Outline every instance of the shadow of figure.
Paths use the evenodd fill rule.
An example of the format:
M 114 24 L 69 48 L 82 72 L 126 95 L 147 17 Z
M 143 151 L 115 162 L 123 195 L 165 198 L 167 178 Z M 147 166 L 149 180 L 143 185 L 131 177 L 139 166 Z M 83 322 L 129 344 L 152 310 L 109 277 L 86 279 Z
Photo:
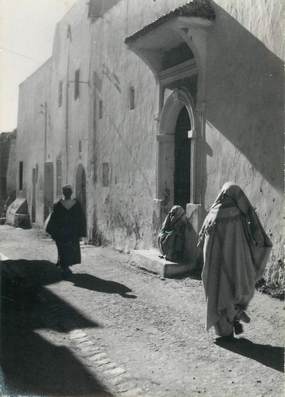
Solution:
M 76 329 L 100 327 L 100 324 L 82 315 L 77 309 L 44 286 L 61 281 L 60 275 L 53 263 L 46 261 L 20 260 L 0 261 L 1 281 L 1 315 L 0 320 L 1 342 L 1 374 L 0 395 L 35 395 L 80 396 L 85 395 L 105 397 L 111 397 L 112 395 L 94 373 L 85 366 L 70 347 L 70 343 L 64 335 L 68 332 Z M 56 308 L 58 315 L 53 315 L 52 308 Z
M 83 273 L 77 273 L 72 275 L 69 279 L 74 285 L 78 287 L 83 288 L 94 291 L 113 294 L 118 294 L 125 298 L 130 298 L 134 299 L 138 297 L 137 296 L 129 293 L 133 291 L 124 285 L 114 281 L 109 280 L 105 280 L 91 275 Z
M 231 341 L 224 341 L 218 338 L 215 342 L 215 344 L 221 347 L 236 353 L 257 361 L 266 366 L 281 372 L 285 371 L 284 370 L 284 348 L 282 347 L 267 345 L 258 344 L 251 341 L 245 338 L 234 339 Z

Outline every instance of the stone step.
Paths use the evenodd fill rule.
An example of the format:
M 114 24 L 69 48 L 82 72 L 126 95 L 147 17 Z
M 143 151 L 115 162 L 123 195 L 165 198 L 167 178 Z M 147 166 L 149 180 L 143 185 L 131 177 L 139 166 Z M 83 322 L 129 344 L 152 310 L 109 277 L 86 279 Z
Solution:
M 184 263 L 179 263 L 170 261 L 159 257 L 160 254 L 158 250 L 152 249 L 147 250 L 132 250 L 130 254 L 131 254 L 131 260 L 133 265 L 137 267 L 145 270 L 159 275 L 166 278 L 169 278 L 189 273 L 195 268 L 195 264 L 190 262 Z

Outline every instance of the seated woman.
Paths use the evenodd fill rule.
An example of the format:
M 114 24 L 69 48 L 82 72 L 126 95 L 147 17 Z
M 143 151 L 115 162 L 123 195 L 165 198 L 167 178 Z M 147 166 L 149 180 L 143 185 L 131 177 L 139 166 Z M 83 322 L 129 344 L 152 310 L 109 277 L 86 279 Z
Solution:
M 256 281 L 262 276 L 272 245 L 261 224 L 254 209 L 245 194 L 240 187 L 228 181 L 222 188 L 217 198 L 210 209 L 201 229 L 199 242 L 203 247 L 204 264 L 202 273 L 202 277 L 207 301 L 207 330 L 213 326 L 217 335 L 226 340 L 233 338 L 233 333 L 239 334 L 244 331 L 239 321 L 249 322 L 250 320 L 245 311 L 254 294 Z
M 184 209 L 180 205 L 176 205 L 171 208 L 163 223 L 162 227 L 158 236 L 158 243 L 160 251 L 164 258 L 171 261 L 179 261 L 183 259 L 185 236 L 186 217 Z

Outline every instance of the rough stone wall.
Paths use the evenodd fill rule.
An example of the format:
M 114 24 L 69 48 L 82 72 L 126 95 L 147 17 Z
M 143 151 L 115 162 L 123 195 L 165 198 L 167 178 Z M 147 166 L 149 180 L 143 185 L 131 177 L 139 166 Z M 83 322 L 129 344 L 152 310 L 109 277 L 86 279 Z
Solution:
M 50 96 L 49 92 L 50 82 L 50 72 L 51 62 L 49 60 L 39 69 L 21 84 L 19 88 L 19 103 L 18 118 L 16 148 L 17 168 L 17 196 L 26 198 L 28 202 L 29 211 L 31 211 L 33 186 L 32 177 L 33 168 L 37 168 L 38 172 L 36 186 L 36 222 L 43 223 L 43 204 L 44 182 L 43 168 L 44 166 L 44 139 L 45 123 L 44 104 L 47 103 L 47 134 L 49 134 L 50 128 Z M 23 189 L 19 191 L 19 162 L 23 161 Z
M 205 166 L 204 170 L 205 186 L 205 210 L 212 203 L 223 183 L 229 180 L 236 182 L 242 187 L 257 211 L 266 230 L 273 242 L 273 248 L 267 274 L 268 281 L 273 284 L 284 284 L 284 274 L 282 244 L 283 178 L 283 126 L 284 96 L 283 91 L 284 65 L 281 58 L 284 54 L 284 42 L 281 35 L 280 18 L 282 1 L 258 1 L 215 1 L 216 20 L 209 34 L 208 47 L 206 121 Z

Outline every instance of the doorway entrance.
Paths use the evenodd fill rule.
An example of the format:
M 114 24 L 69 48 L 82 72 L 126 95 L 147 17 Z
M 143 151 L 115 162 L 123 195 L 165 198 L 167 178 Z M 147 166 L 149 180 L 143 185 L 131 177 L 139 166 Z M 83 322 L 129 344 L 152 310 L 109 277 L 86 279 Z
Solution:
M 54 198 L 54 167 L 52 162 L 46 162 L 44 166 L 44 220 L 45 220 L 51 211 L 53 206 Z
M 171 95 L 167 98 L 162 110 L 160 124 L 160 131 L 158 137 L 158 163 L 157 186 L 157 197 L 160 202 L 161 217 L 163 219 L 174 204 L 181 205 L 185 210 L 187 205 L 194 202 L 195 198 L 195 138 L 196 134 L 195 129 L 194 103 L 190 94 L 186 88 L 180 88 L 174 90 Z
M 36 168 L 33 168 L 32 171 L 32 206 L 31 211 L 32 223 L 36 222 Z
M 86 175 L 84 167 L 80 164 L 77 169 L 76 176 L 76 186 L 75 193 L 76 197 L 80 203 L 84 212 L 84 213 L 86 217 Z
M 180 112 L 177 120 L 175 134 L 174 144 L 175 148 L 174 171 L 174 203 L 181 206 L 186 210 L 186 205 L 190 200 L 190 186 L 191 164 L 191 140 L 188 136 L 188 132 L 191 128 L 190 120 L 188 112 L 185 105 Z

